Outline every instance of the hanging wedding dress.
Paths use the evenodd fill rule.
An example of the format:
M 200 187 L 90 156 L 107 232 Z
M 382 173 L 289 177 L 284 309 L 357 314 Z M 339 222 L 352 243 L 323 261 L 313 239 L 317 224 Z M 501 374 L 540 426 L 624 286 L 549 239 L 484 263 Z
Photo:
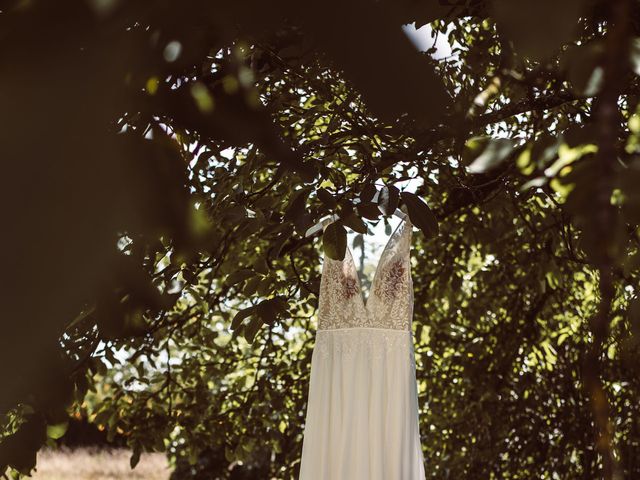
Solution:
M 344 260 L 338 261 L 325 257 L 322 269 L 318 315 L 318 327 L 312 361 L 306 421 L 299 480 L 425 480 L 418 421 L 418 406 L 412 331 L 413 293 L 410 272 L 410 254 L 412 226 L 407 216 L 391 235 L 378 263 L 367 300 L 363 297 L 352 253 L 348 248 Z

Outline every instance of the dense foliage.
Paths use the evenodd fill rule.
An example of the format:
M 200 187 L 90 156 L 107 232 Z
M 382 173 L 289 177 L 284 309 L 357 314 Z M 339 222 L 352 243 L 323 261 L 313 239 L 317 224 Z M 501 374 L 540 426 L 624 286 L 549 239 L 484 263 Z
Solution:
M 0 472 L 28 474 L 36 465 L 36 451 L 64 435 L 69 416 L 84 417 L 131 447 L 134 467 L 142 451 L 165 450 L 176 465 L 175 478 L 296 478 L 301 447 L 322 250 L 332 256 L 343 256 L 347 230 L 363 234 L 367 223 L 386 222 L 397 204 L 405 208 L 423 235 L 414 235 L 415 335 L 423 443 L 429 478 L 561 479 L 638 478 L 640 438 L 640 303 L 637 296 L 640 261 L 640 116 L 638 112 L 640 60 L 640 3 L 630 0 L 518 0 L 327 2 L 312 9 L 300 2 L 209 2 L 85 0 L 53 2 L 9 1 L 1 10 L 2 188 L 3 315 L 0 333 Z M 399 27 L 429 24 L 433 48 L 419 54 Z M 325 215 L 336 213 L 341 218 L 322 240 L 304 237 L 305 230 Z M 451 47 L 446 55 L 433 56 L 442 44 Z M 380 190 L 380 205 L 370 200 Z

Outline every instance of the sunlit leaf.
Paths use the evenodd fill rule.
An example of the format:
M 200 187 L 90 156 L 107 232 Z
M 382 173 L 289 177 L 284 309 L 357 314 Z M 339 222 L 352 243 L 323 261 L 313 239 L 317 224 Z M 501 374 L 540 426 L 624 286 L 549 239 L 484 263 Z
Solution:
M 68 428 L 69 424 L 68 422 L 63 422 L 56 424 L 51 424 L 47 425 L 47 437 L 54 439 L 58 439 L 62 437 L 66 432 Z
M 338 222 L 333 222 L 325 228 L 323 236 L 323 246 L 325 254 L 330 258 L 336 260 L 343 260 L 346 252 L 347 238 L 347 233 L 343 225 Z
M 427 238 L 431 238 L 437 235 L 439 231 L 438 220 L 425 202 L 421 198 L 414 194 L 409 192 L 402 192 L 401 197 L 407 208 L 412 224 L 421 229 L 424 234 Z

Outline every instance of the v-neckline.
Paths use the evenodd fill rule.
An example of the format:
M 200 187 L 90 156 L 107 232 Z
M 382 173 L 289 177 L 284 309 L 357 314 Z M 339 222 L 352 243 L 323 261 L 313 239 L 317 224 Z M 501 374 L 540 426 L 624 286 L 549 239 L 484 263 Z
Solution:
M 373 277 L 370 286 L 370 290 L 365 300 L 363 293 L 360 276 L 355 268 L 354 256 L 348 241 L 346 247 L 346 252 L 348 252 L 354 267 L 358 290 L 358 294 L 361 303 L 365 310 L 368 311 L 368 305 L 380 267 L 382 261 L 386 252 L 391 244 L 391 242 L 401 226 L 406 223 L 408 217 L 404 217 L 394 229 L 388 238 L 383 248 L 376 264 Z

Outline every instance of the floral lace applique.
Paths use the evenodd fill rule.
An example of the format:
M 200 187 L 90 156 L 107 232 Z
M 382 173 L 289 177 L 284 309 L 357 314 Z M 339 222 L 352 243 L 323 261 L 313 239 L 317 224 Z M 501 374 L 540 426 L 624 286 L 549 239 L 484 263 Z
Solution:
M 343 297 L 348 300 L 354 296 L 359 292 L 357 281 L 354 277 L 343 274 L 340 281 L 341 281 Z
M 402 258 L 397 258 L 384 268 L 382 277 L 375 287 L 374 294 L 380 298 L 388 301 L 395 298 L 405 280 L 406 269 Z
M 399 330 L 410 330 L 413 311 L 413 295 L 410 276 L 410 257 L 411 225 L 408 219 L 391 236 L 380 257 L 374 278 L 370 298 L 365 299 L 357 275 L 357 270 L 352 253 L 348 247 L 343 260 L 334 260 L 327 257 L 324 262 L 321 282 L 318 315 L 318 330 L 361 328 L 377 328 Z

